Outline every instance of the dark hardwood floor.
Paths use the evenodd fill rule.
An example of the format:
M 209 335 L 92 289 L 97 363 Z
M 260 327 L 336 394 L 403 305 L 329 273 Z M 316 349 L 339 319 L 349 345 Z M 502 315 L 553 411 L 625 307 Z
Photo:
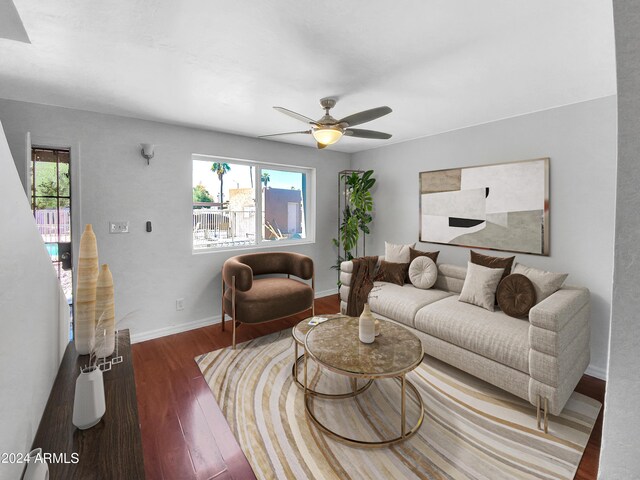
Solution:
M 149 480 L 227 479 L 246 480 L 255 478 L 251 469 L 194 360 L 194 356 L 231 345 L 230 327 L 223 333 L 220 324 L 132 345 L 146 477 Z M 601 411 L 575 478 L 581 480 L 597 478 L 602 429 L 602 415 Z M 254 326 L 244 324 L 237 332 L 239 342 L 293 326 L 308 315 L 302 314 L 282 320 Z M 577 391 L 604 402 L 605 381 L 585 375 L 577 387 Z M 316 299 L 316 314 L 334 313 L 339 310 L 338 295 Z

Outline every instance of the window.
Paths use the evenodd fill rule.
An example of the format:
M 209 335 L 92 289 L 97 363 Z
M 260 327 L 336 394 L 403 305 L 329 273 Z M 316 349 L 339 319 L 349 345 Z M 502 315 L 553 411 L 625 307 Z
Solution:
M 276 243 L 314 242 L 314 183 L 315 169 L 303 168 L 224 158 L 193 155 L 193 182 L 192 186 L 193 200 L 192 218 L 193 232 L 193 250 L 198 251 L 210 249 L 270 246 Z

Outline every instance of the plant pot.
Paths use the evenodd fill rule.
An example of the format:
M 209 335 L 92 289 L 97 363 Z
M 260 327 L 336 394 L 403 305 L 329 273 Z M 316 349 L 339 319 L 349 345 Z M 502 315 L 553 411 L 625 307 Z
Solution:
M 104 392 L 103 373 L 99 368 L 92 366 L 81 373 L 76 380 L 76 384 L 74 400 L 73 417 L 72 421 L 74 426 L 81 430 L 85 430 L 94 426 L 100 421 L 104 414 L 106 409 Z
M 372 314 L 369 307 L 368 303 L 365 302 L 363 311 L 359 318 L 359 338 L 361 342 L 369 344 L 375 342 L 375 319 Z
M 42 458 L 42 448 L 33 449 L 29 454 L 29 461 L 22 480 L 49 480 L 49 472 L 48 465 Z

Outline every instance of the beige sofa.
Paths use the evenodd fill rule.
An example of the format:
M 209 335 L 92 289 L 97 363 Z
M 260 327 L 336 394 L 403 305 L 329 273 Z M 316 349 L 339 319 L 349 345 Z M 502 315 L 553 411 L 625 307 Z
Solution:
M 458 301 L 466 273 L 466 268 L 447 264 L 438 264 L 438 279 L 432 289 L 421 290 L 408 283 L 402 286 L 383 282 L 374 282 L 378 290 L 370 296 L 370 308 L 377 317 L 391 320 L 412 328 L 423 342 L 426 353 L 501 388 L 538 406 L 538 414 L 544 414 L 546 427 L 546 413 L 558 416 L 590 362 L 590 329 L 589 325 L 590 307 L 590 294 L 587 288 L 564 287 L 533 307 L 527 320 L 510 317 L 499 310 L 491 312 L 480 307 Z M 342 262 L 341 267 L 341 311 L 345 313 L 353 266 L 353 262 Z

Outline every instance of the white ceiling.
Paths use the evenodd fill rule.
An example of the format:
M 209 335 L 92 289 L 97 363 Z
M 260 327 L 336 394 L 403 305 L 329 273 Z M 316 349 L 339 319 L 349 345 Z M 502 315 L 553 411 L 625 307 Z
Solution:
M 281 0 L 187 1 L 137 0 L 14 0 L 32 44 L 0 38 L 0 97 L 149 119 L 253 136 L 306 129 L 304 124 L 271 109 L 276 104 L 317 119 L 322 115 L 318 100 L 324 96 L 336 95 L 340 100 L 332 112 L 337 118 L 385 104 L 395 110 L 387 116 L 359 127 L 393 133 L 389 141 L 345 138 L 330 149 L 353 152 L 494 120 L 609 95 L 616 93 L 612 0 L 359 0 L 335 1 Z M 313 146 L 310 135 L 280 137 L 276 140 Z

